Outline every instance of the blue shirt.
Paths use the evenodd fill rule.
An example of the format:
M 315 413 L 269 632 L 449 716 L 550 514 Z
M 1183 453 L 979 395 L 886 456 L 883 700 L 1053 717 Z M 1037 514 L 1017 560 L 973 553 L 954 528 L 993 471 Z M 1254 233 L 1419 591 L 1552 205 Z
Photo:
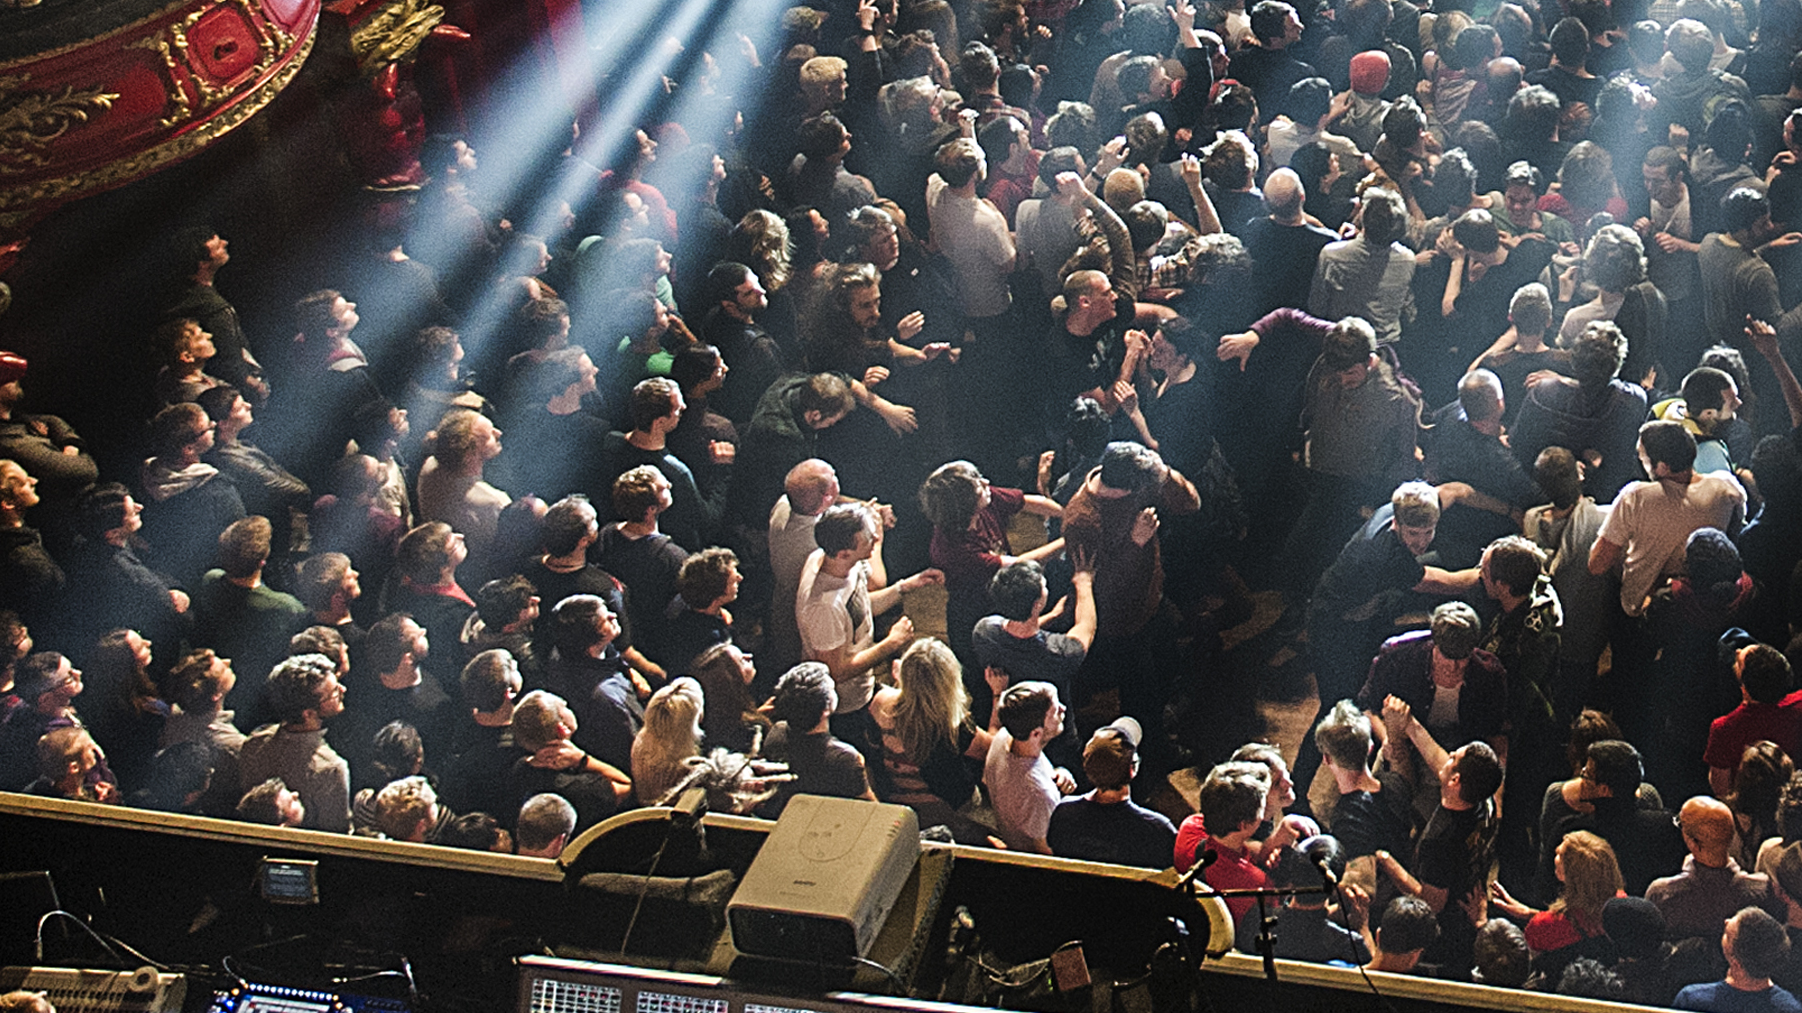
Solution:
M 1696 474 L 1706 474 L 1716 471 L 1732 471 L 1732 465 L 1728 452 L 1728 447 L 1725 440 L 1704 438 L 1697 440 L 1697 452 L 1693 467 Z
M 1751 992 L 1737 989 L 1722 981 L 1688 986 L 1679 991 L 1672 1007 L 1679 1010 L 1697 1010 L 1709 1013 L 1802 1013 L 1802 1005 L 1789 991 L 1774 985 L 1765 991 Z

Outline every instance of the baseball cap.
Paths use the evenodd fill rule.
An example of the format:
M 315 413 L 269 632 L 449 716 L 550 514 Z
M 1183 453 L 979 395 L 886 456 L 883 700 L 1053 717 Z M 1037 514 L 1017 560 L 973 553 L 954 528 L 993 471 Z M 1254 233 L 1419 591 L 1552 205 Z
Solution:
M 1083 751 L 1083 768 L 1089 780 L 1099 788 L 1109 789 L 1122 787 L 1130 783 L 1136 750 L 1142 739 L 1142 728 L 1134 718 L 1124 716 L 1093 733 Z

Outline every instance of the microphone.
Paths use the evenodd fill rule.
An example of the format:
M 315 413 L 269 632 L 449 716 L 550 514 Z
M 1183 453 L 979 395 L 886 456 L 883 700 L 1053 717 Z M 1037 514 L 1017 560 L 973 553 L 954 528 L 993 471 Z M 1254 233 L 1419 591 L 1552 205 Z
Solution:
M 1320 872 L 1329 886 L 1336 888 L 1340 885 L 1338 876 L 1333 872 L 1329 858 L 1326 854 L 1315 852 L 1307 856 Z
M 1211 847 L 1204 847 L 1197 854 L 1195 863 L 1179 877 L 1175 884 L 1175 888 L 1179 890 L 1186 889 L 1207 868 L 1216 862 L 1219 857 L 1218 852 Z

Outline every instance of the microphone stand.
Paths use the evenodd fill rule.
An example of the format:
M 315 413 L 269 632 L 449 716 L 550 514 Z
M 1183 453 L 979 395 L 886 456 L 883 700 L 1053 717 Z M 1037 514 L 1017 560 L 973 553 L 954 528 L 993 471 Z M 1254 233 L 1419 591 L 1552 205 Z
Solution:
M 1254 898 L 1258 905 L 1260 924 L 1256 944 L 1262 959 L 1266 978 L 1273 982 L 1277 980 L 1274 951 L 1275 936 L 1271 931 L 1277 919 L 1268 913 L 1268 900 L 1288 897 L 1330 894 L 1330 890 L 1325 886 L 1301 888 L 1254 888 L 1219 890 L 1207 886 L 1207 894 L 1225 899 L 1244 898 Z M 1192 890 L 1197 882 L 1206 887 L 1206 882 L 1198 877 L 1188 881 L 1188 885 Z

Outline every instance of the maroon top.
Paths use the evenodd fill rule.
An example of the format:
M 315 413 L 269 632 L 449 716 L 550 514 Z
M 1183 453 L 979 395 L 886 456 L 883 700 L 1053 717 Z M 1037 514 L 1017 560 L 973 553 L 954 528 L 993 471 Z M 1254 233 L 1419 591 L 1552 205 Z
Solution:
M 1007 532 L 1010 519 L 1023 508 L 1025 494 L 1019 489 L 991 486 L 991 503 L 975 514 L 973 525 L 960 532 L 945 532 L 935 526 L 930 543 L 930 557 L 933 565 L 944 572 L 948 588 L 956 590 L 973 589 L 985 593 L 989 581 L 1002 565 L 1002 555 L 1010 553 Z
M 1130 535 L 1136 517 L 1145 506 L 1155 506 L 1162 518 L 1199 511 L 1199 496 L 1193 484 L 1172 468 L 1159 494 L 1149 503 L 1131 495 L 1114 498 L 1097 497 L 1088 492 L 1087 479 L 1063 511 L 1062 530 L 1068 546 L 1088 549 L 1095 561 L 1094 593 L 1097 607 L 1097 635 L 1108 637 L 1130 636 L 1138 632 L 1153 617 L 1162 599 L 1164 577 L 1158 539 L 1154 536 L 1143 547 L 1135 544 Z

